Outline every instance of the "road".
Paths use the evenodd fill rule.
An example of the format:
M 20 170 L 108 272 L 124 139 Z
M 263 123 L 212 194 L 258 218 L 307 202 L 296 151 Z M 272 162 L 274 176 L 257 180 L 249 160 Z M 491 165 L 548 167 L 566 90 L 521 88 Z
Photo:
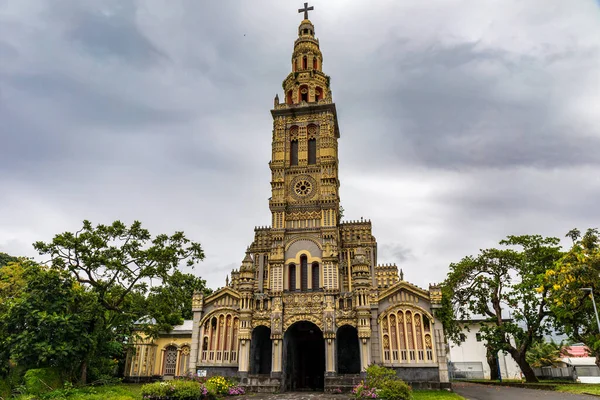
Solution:
M 580 395 L 532 389 L 528 389 L 487 385 L 482 385 L 463 382 L 455 382 L 451 385 L 454 391 L 469 400 L 524 400 L 533 399 L 556 400 L 593 400 L 598 397 L 587 395 Z

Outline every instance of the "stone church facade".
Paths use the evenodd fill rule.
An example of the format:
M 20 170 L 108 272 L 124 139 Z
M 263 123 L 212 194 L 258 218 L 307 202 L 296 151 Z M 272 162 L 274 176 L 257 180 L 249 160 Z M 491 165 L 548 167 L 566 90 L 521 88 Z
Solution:
M 271 226 L 254 228 L 254 237 L 239 268 L 233 271 L 225 287 L 208 296 L 194 295 L 192 328 L 186 352 L 188 371 L 239 377 L 245 385 L 260 391 L 327 390 L 355 383 L 367 366 L 376 363 L 395 368 L 400 377 L 414 385 L 433 387 L 448 387 L 445 338 L 441 322 L 435 318 L 434 309 L 440 306 L 441 292 L 438 285 L 423 289 L 407 282 L 395 265 L 377 265 L 377 244 L 370 220 L 341 221 L 338 170 L 338 142 L 341 138 L 329 77 L 323 71 L 323 56 L 305 5 L 305 19 L 300 23 L 291 61 L 291 72 L 283 81 L 283 101 L 276 95 L 271 113 L 273 119 L 271 169 Z M 164 375 L 168 342 L 156 354 L 154 373 Z M 176 365 L 182 364 L 179 358 L 174 358 Z

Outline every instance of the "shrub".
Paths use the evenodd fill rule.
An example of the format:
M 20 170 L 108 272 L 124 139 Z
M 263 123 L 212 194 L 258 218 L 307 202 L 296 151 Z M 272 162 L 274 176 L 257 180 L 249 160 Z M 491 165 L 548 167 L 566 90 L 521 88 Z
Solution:
M 210 378 L 206 381 L 205 385 L 209 391 L 209 392 L 213 393 L 217 395 L 225 395 L 229 393 L 229 388 L 233 386 L 233 383 L 221 376 L 215 376 Z
M 412 391 L 411 387 L 401 380 L 397 379 L 395 380 L 389 380 L 385 381 L 381 387 L 377 392 L 378 396 L 382 399 L 389 400 L 408 400 L 412 399 Z
M 232 396 L 241 395 L 245 394 L 245 390 L 244 387 L 237 385 L 233 386 L 231 386 L 228 391 L 228 395 Z
M 11 395 L 11 386 L 9 383 L 8 379 L 0 379 L 0 399 L 8 399 Z
M 366 386 L 374 388 L 382 388 L 384 383 L 384 382 L 398 379 L 395 370 L 381 366 L 376 364 L 372 364 L 367 367 L 366 372 L 367 377 L 366 380 Z
M 201 384 L 197 382 L 188 380 L 174 380 L 172 381 L 164 382 L 159 382 L 143 385 L 141 391 L 142 397 L 145 399 L 150 399 L 167 398 L 175 400 L 186 400 L 202 398 L 203 399 L 208 399 L 215 398 L 209 392 L 209 390 Z
M 356 399 L 370 398 L 373 399 L 378 398 L 376 388 L 372 388 L 368 386 L 363 382 L 361 382 L 361 383 L 357 385 L 352 389 L 352 393 Z
M 54 368 L 42 368 L 38 369 L 30 369 L 25 373 L 24 380 L 27 393 L 35 395 L 46 393 L 59 388 L 62 388 L 63 384 L 59 371 Z

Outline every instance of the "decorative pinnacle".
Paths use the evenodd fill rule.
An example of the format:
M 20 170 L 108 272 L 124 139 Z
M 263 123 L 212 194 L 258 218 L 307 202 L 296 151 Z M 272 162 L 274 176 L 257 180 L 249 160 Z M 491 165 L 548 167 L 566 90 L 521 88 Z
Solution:
M 304 12 L 304 19 L 307 20 L 308 18 L 308 11 L 310 11 L 314 10 L 314 7 L 312 6 L 308 7 L 308 3 L 305 2 L 304 4 L 304 8 L 302 9 L 298 9 L 298 13 L 300 13 Z

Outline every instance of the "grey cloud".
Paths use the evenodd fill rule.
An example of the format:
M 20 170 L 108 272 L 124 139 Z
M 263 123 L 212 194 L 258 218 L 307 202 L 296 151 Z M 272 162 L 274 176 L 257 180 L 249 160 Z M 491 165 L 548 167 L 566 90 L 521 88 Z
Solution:
M 569 128 L 572 121 L 561 120 L 558 116 L 568 103 L 542 84 L 554 83 L 547 68 L 547 60 L 536 60 L 528 56 L 518 56 L 497 50 L 479 50 L 477 43 L 467 43 L 450 46 L 436 45 L 419 52 L 410 49 L 405 39 L 389 43 L 374 54 L 386 54 L 386 80 L 368 80 L 343 88 L 343 95 L 348 97 L 357 96 L 358 92 L 348 92 L 354 89 L 374 98 L 375 106 L 370 111 L 372 118 L 380 120 L 379 129 L 371 131 L 368 139 L 376 144 L 370 148 L 375 152 L 393 151 L 400 162 L 418 163 L 439 168 L 464 168 L 522 166 L 550 167 L 599 163 L 597 154 L 600 149 L 600 136 L 583 136 Z M 512 98 L 503 98 L 498 93 L 503 78 L 510 85 L 521 85 L 524 90 L 534 92 L 533 99 L 531 95 L 520 98 L 518 93 Z M 478 66 L 485 64 L 494 69 L 492 77 L 481 71 Z M 521 77 L 522 81 L 511 82 L 515 71 L 532 76 Z M 547 57 L 563 58 L 569 55 L 556 53 Z M 350 110 L 350 118 L 361 114 Z
M 45 100 L 59 107 L 63 111 L 69 114 L 70 118 L 92 124 L 109 127 L 122 126 L 128 127 L 167 124 L 183 121 L 190 118 L 189 114 L 180 110 L 161 109 L 145 104 L 141 101 L 131 101 L 99 88 L 95 88 L 88 83 L 77 80 L 61 73 L 48 73 L 26 74 L 11 75 L 5 79 L 6 84 L 16 90 L 24 92 L 37 99 Z M 143 98 L 143 93 L 138 94 Z
M 379 263 L 393 263 L 400 264 L 404 263 L 408 260 L 413 256 L 412 250 L 399 243 L 383 243 L 378 246 L 378 257 Z

